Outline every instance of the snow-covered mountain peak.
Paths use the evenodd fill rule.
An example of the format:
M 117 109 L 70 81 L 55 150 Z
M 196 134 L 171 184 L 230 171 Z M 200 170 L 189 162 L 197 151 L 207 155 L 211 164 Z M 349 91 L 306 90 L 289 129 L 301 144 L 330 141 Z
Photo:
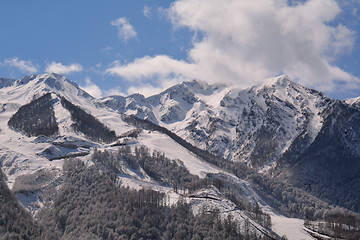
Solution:
M 36 79 L 37 83 L 41 84 L 42 83 L 46 84 L 48 87 L 57 89 L 58 90 L 62 91 L 64 90 L 64 86 L 66 83 L 67 82 L 74 85 L 73 83 L 66 79 L 66 77 L 64 76 L 53 73 L 47 73 L 49 74 L 44 74 L 36 75 L 32 76 L 32 79 Z
M 52 169 L 58 159 L 68 156 L 84 156 L 90 153 L 92 146 L 98 145 L 102 146 L 116 140 L 116 136 L 128 131 L 133 128 L 122 121 L 121 115 L 108 108 L 103 108 L 96 104 L 93 98 L 77 85 L 61 75 L 51 73 L 24 77 L 10 82 L 7 86 L 0 88 L 0 150 L 7 154 L 0 159 L 0 164 L 5 167 L 1 168 L 10 176 L 10 183 L 19 175 L 29 172 L 33 172 L 39 169 Z M 61 167 L 62 163 L 60 159 L 57 167 Z
M 270 95 L 275 95 L 280 98 L 283 99 L 287 96 L 298 95 L 296 94 L 308 95 L 308 93 L 307 88 L 300 85 L 291 80 L 287 75 L 282 75 L 277 77 L 266 79 L 264 82 L 254 86 L 247 90 L 253 92 L 257 94 L 266 93 Z
M 0 96 L 3 101 L 14 103 L 22 105 L 31 102 L 32 100 L 40 97 L 47 93 L 55 93 L 59 95 L 65 97 L 72 102 L 78 105 L 83 105 L 90 101 L 93 101 L 94 98 L 92 97 L 78 86 L 77 84 L 69 80 L 64 76 L 53 73 L 46 73 L 48 74 L 43 74 L 28 76 L 22 78 L 15 81 L 11 82 L 0 89 Z
M 61 84 L 60 83 L 65 81 L 66 79 L 66 77 L 55 73 L 46 73 L 44 74 L 40 74 L 28 76 L 24 76 L 24 77 L 19 79 L 15 81 L 14 85 L 17 86 L 25 85 L 29 83 L 30 82 L 34 81 L 38 84 L 39 84 L 43 83 L 48 85 L 53 88 L 55 87 L 55 83 Z M 69 79 L 68 82 L 70 82 Z
M 350 105 L 357 104 L 355 103 L 360 103 L 360 95 L 359 97 L 351 98 L 346 99 L 345 102 Z
M 238 99 L 248 100 L 249 97 L 264 97 L 267 95 L 271 95 L 275 93 L 280 93 L 277 95 L 285 95 L 283 96 L 289 95 L 288 90 L 292 88 L 297 88 L 302 86 L 295 83 L 286 75 L 282 75 L 277 77 L 267 79 L 261 83 L 245 89 L 236 87 L 232 87 L 228 89 L 230 89 L 224 97 L 233 99 L 240 98 Z
M 144 99 L 132 96 L 118 98 L 110 97 L 100 103 L 122 113 L 133 115 L 142 119 L 150 120 L 154 123 L 167 128 L 198 147 L 209 151 L 216 155 L 235 161 L 243 161 L 256 168 L 260 168 L 275 162 L 298 138 L 305 138 L 304 148 L 311 144 L 322 127 L 323 118 L 326 117 L 323 112 L 333 101 L 322 93 L 305 87 L 292 81 L 288 76 L 284 75 L 268 79 L 262 83 L 246 89 L 218 84 L 214 85 L 196 80 L 175 85 L 158 94 Z
M 273 86 L 278 87 L 285 87 L 294 82 L 288 77 L 290 76 L 285 75 L 281 75 L 276 77 L 266 79 L 262 84 L 259 84 L 264 87 L 264 86 L 273 87 Z
M 360 95 L 359 97 L 351 98 L 344 100 L 345 103 L 357 108 L 360 109 Z
M 165 90 L 159 94 L 152 96 L 147 98 L 150 102 L 158 100 L 159 96 L 163 96 L 166 95 L 171 99 L 187 99 L 191 101 L 196 101 L 196 99 L 190 99 L 192 98 L 196 98 L 199 96 L 210 96 L 214 94 L 216 92 L 227 87 L 223 84 L 209 84 L 209 83 L 197 80 L 193 80 L 191 81 L 185 81 L 181 83 L 175 85 Z
M 42 85 L 45 89 L 45 90 L 52 91 L 59 93 L 62 93 L 66 95 L 70 93 L 83 96 L 87 98 L 92 98 L 92 97 L 80 88 L 76 83 L 69 80 L 65 77 L 65 76 L 54 73 L 48 73 L 46 74 L 34 75 L 30 77 L 30 80 L 34 82 L 34 84 L 38 85 Z

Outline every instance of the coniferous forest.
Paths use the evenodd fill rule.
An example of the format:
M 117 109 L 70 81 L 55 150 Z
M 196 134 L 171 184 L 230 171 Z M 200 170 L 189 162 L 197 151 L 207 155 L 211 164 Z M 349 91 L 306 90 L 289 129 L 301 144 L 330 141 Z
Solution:
M 20 131 L 24 133 L 28 136 L 37 136 L 41 135 L 50 136 L 54 135 L 58 133 L 58 126 L 56 122 L 55 114 L 53 108 L 51 93 L 47 93 L 41 97 L 23 106 L 12 116 L 8 122 L 9 127 L 15 130 Z
M 207 211 L 203 210 L 195 216 L 190 204 L 181 200 L 175 204 L 171 205 L 166 194 L 148 189 L 135 190 L 124 186 L 118 181 L 117 174 L 122 174 L 121 163 L 135 170 L 144 169 L 145 173 L 164 186 L 171 186 L 176 190 L 185 188 L 190 191 L 212 184 L 220 188 L 223 184 L 220 179 L 207 178 L 202 180 L 188 172 L 186 168 L 174 160 L 171 160 L 156 152 L 152 154 L 145 148 L 137 148 L 133 154 L 126 145 L 125 147 L 119 147 L 117 154 L 111 154 L 106 151 L 95 151 L 91 158 L 95 164 L 88 166 L 82 161 L 77 159 L 67 159 L 64 163 L 60 188 L 47 188 L 43 192 L 40 188 L 42 179 L 48 179 L 52 177 L 47 173 L 42 171 L 18 178 L 14 185 L 13 191 L 18 193 L 29 194 L 36 192 L 43 198 L 51 199 L 36 215 L 35 219 L 19 204 L 14 194 L 8 189 L 4 180 L 5 175 L 1 174 L 1 209 L 2 217 L 0 227 L 2 239 L 269 239 L 241 229 L 231 217 L 223 218 L 218 211 Z M 39 179 L 39 187 L 29 188 L 27 181 L 32 182 Z
M 5 175 L 0 168 L 0 171 L 0 235 L 0 239 L 9 240 L 7 239 L 18 240 L 24 240 L 47 239 L 58 239 L 58 235 L 44 226 L 35 221 L 32 216 L 28 213 L 18 201 L 14 193 L 12 193 L 5 182 Z
M 41 222 L 63 239 L 260 239 L 253 235 L 243 235 L 232 218 L 222 220 L 217 212 L 203 212 L 196 216 L 192 212 L 190 205 L 182 201 L 174 205 L 168 206 L 166 194 L 151 190 L 135 190 L 121 186 L 121 183 L 117 182 L 115 173 L 95 165 L 89 167 L 79 160 L 67 160 L 64 166 L 64 183 L 57 193 L 53 203 L 42 209 L 38 216 Z

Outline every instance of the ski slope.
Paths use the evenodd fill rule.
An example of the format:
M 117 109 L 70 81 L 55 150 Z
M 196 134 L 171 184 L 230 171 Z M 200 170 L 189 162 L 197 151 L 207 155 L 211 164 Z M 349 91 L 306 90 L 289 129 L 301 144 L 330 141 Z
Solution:
M 222 171 L 210 164 L 197 158 L 195 155 L 177 143 L 172 139 L 166 135 L 155 131 L 143 131 L 138 138 L 138 144 L 146 147 L 153 151 L 158 151 L 165 154 L 169 159 L 178 159 L 183 162 L 185 166 L 189 171 L 190 173 L 198 176 L 204 178 L 207 173 L 219 173 Z

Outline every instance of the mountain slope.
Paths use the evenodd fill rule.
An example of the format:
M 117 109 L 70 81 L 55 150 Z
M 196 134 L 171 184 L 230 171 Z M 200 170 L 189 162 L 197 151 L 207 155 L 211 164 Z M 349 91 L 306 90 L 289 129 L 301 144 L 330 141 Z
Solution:
M 43 226 L 36 222 L 34 220 L 30 214 L 23 208 L 16 198 L 15 194 L 11 192 L 7 185 L 6 186 L 5 177 L 1 169 L 0 170 L 0 211 L 1 215 L 0 220 L 0 235 L 1 239 L 58 239 L 58 236 L 48 230 Z
M 327 110 L 327 116 L 324 122 L 321 130 L 312 144 L 280 174 L 286 176 L 287 180 L 291 182 L 296 186 L 302 188 L 316 196 L 333 204 L 342 206 L 357 212 L 360 212 L 360 111 L 347 105 L 342 102 L 338 101 Z
M 264 83 L 245 90 L 223 85 L 210 85 L 196 81 L 182 83 L 170 88 L 159 94 L 148 98 L 140 97 L 110 97 L 100 100 L 100 103 L 120 112 L 133 115 L 139 118 L 146 119 L 165 127 L 197 146 L 218 156 L 226 158 L 232 161 L 242 161 L 257 169 L 261 169 L 272 164 L 276 166 L 276 162 L 296 138 L 308 139 L 301 150 L 305 149 L 315 138 L 321 128 L 323 119 L 321 113 L 334 101 L 321 93 L 304 87 L 293 82 L 286 76 L 269 79 Z

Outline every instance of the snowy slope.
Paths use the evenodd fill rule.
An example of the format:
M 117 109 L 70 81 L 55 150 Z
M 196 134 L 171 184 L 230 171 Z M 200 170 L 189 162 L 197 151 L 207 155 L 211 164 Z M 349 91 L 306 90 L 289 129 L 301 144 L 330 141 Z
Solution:
M 156 132 L 143 132 L 138 139 L 138 144 L 143 145 L 153 151 L 158 151 L 165 154 L 167 158 L 174 159 L 180 159 L 184 164 L 191 174 L 197 175 L 202 178 L 206 176 L 207 173 L 217 173 L 222 172 L 214 166 L 213 166 L 208 163 L 201 160 L 192 153 L 187 150 L 181 146 L 172 139 L 167 136 L 167 135 Z

